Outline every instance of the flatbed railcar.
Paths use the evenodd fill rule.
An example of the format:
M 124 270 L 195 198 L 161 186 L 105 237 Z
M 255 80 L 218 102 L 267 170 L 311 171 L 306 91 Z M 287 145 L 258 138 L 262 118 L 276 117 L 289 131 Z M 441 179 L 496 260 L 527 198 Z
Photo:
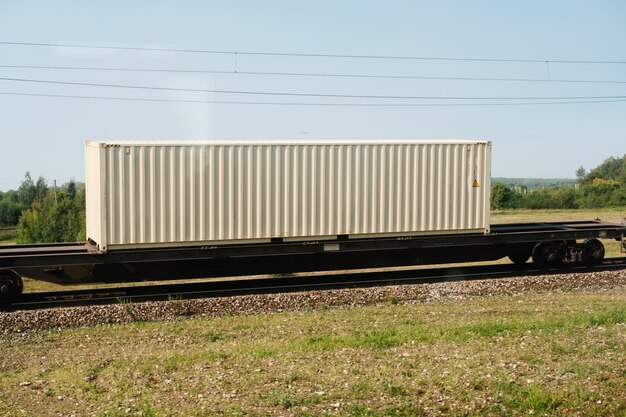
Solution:
M 97 282 L 117 282 L 298 272 L 375 267 L 496 260 L 508 256 L 514 263 L 525 263 L 530 257 L 538 267 L 551 268 L 567 265 L 601 263 L 605 250 L 599 239 L 620 239 L 623 251 L 626 225 L 594 221 L 490 225 L 489 212 L 491 143 L 486 141 L 402 141 L 192 142 L 86 142 L 87 242 L 0 246 L 0 303 L 12 302 L 22 291 L 22 276 L 66 285 Z
M 65 285 L 99 282 L 123 282 L 262 274 L 270 274 L 345 269 L 496 260 L 507 256 L 515 263 L 524 263 L 531 258 L 540 268 L 555 268 L 571 265 L 597 265 L 604 259 L 604 247 L 598 239 L 614 239 L 621 242 L 622 250 L 626 252 L 626 226 L 596 220 L 587 222 L 533 223 L 492 225 L 490 234 L 432 235 L 353 239 L 338 235 L 335 240 L 287 242 L 277 239 L 269 243 L 173 247 L 157 247 L 138 249 L 123 249 L 102 253 L 89 241 L 65 244 L 17 245 L 0 247 L 0 288 L 4 303 L 15 300 L 21 292 L 22 283 L 21 276 Z

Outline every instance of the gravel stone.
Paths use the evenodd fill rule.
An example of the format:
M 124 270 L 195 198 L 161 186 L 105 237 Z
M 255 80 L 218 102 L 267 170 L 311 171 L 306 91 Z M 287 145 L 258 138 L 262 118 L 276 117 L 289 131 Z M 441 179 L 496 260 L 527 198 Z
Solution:
M 526 276 L 507 278 L 456 281 L 438 283 L 317 291 L 309 291 L 261 295 L 253 295 L 198 299 L 92 306 L 71 307 L 9 312 L 0 312 L 0 334 L 19 333 L 29 331 L 70 328 L 142 321 L 179 320 L 195 316 L 216 316 L 310 310 L 311 309 L 352 307 L 387 302 L 432 302 L 498 295 L 519 295 L 529 292 L 551 292 L 585 290 L 603 290 L 626 287 L 626 270 Z

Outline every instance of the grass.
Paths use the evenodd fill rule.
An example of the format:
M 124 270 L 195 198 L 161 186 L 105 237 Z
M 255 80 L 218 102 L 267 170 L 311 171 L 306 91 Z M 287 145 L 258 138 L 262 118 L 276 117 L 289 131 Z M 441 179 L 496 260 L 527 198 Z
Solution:
M 255 416 L 278 415 L 311 416 L 404 416 L 441 415 L 464 416 L 537 415 L 626 416 L 624 385 L 626 374 L 626 288 L 594 292 L 535 293 L 427 303 L 397 302 L 365 307 L 212 318 L 196 317 L 174 322 L 142 322 L 0 336 L 0 415 L 13 416 L 81 415 L 208 416 Z
M 14 244 L 16 243 L 16 239 L 18 235 L 18 229 L 16 228 L 0 228 L 0 245 Z
M 563 221 L 585 221 L 599 219 L 609 222 L 620 223 L 626 219 L 626 207 L 619 207 L 615 208 L 587 209 L 558 209 L 530 210 L 513 210 L 491 211 L 491 224 L 504 223 L 546 222 Z

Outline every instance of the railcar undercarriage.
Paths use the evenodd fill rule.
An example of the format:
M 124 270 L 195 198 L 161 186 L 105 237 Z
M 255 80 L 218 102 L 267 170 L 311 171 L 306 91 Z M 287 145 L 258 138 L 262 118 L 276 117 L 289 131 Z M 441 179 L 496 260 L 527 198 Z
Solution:
M 515 264 L 523 264 L 531 258 L 536 267 L 545 269 L 579 265 L 593 266 L 602 262 L 605 252 L 601 239 L 614 239 L 621 242 L 622 251 L 626 253 L 626 226 L 598 221 L 585 222 L 535 223 L 500 225 L 492 225 L 490 234 L 462 234 L 368 238 L 337 236 L 336 240 L 296 242 L 274 239 L 270 244 L 247 244 L 113 250 L 100 254 L 89 242 L 35 245 L 17 245 L 0 247 L 0 303 L 7 304 L 17 299 L 24 289 L 21 276 L 65 285 L 101 282 L 124 282 L 253 275 L 428 264 L 487 261 L 509 257 Z

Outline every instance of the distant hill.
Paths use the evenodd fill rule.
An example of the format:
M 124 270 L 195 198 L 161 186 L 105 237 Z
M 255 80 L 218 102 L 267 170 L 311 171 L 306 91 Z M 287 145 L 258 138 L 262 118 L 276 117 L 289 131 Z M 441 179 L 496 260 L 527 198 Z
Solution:
M 494 177 L 492 180 L 492 184 L 501 183 L 510 188 L 514 188 L 519 186 L 523 186 L 529 190 L 547 188 L 547 187 L 568 186 L 573 186 L 577 183 L 575 179 L 563 178 L 516 178 Z

